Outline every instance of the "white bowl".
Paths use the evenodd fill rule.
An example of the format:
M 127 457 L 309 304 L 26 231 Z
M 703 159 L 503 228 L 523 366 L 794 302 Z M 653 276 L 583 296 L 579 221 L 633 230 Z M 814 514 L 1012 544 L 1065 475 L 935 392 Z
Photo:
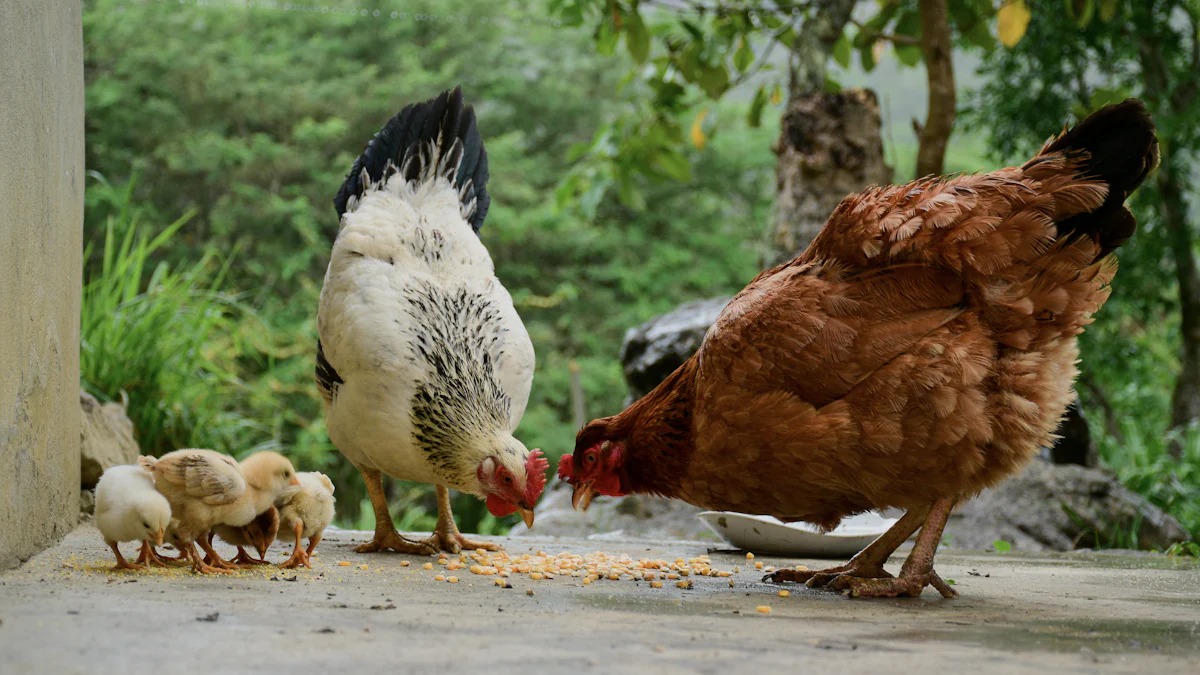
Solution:
M 837 528 L 827 534 L 820 533 L 815 526 L 805 523 L 784 523 L 773 517 L 716 511 L 704 511 L 697 516 L 712 531 L 731 545 L 742 550 L 794 557 L 833 558 L 846 558 L 856 554 L 889 529 L 898 520 L 884 517 L 873 511 L 845 518 Z

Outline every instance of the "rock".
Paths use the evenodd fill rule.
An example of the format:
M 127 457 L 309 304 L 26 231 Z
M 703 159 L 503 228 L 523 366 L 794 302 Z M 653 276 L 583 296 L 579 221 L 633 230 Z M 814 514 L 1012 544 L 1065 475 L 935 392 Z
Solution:
M 133 425 L 121 404 L 112 402 L 102 404 L 90 394 L 80 391 L 80 403 L 82 411 L 80 440 L 81 462 L 81 487 L 89 490 L 95 486 L 103 472 L 111 466 L 134 463 L 141 452 L 134 436 Z
M 669 313 L 654 318 L 626 332 L 620 355 L 626 381 L 633 399 L 641 398 L 687 360 L 700 346 L 708 329 L 729 301 L 730 297 L 719 297 L 687 303 Z
M 1090 467 L 1099 466 L 1098 444 L 1091 436 L 1089 426 L 1077 396 L 1068 409 L 1057 432 L 1060 438 L 1047 452 L 1048 458 L 1055 464 L 1074 464 Z
M 594 538 L 623 537 L 656 539 L 715 540 L 716 536 L 694 516 L 703 510 L 680 501 L 639 495 L 632 495 L 619 498 L 597 497 L 586 512 L 575 512 L 571 506 L 571 490 L 568 485 L 556 480 L 553 487 L 547 491 L 537 508 L 536 523 L 531 531 L 521 522 L 510 531 L 510 536 L 523 536 L 590 537 Z
M 1114 547 L 1164 550 L 1175 542 L 1189 540 L 1188 534 L 1176 519 L 1122 485 L 1114 473 L 1104 468 L 1091 468 L 1072 464 L 1058 465 L 1037 458 L 1026 470 L 958 508 L 947 524 L 948 543 L 952 548 L 987 549 L 995 540 L 1005 540 L 1019 551 L 1065 551 L 1079 548 Z
M 94 516 L 95 499 L 93 489 L 82 489 L 80 492 L 80 516 L 81 520 L 85 520 L 87 516 Z

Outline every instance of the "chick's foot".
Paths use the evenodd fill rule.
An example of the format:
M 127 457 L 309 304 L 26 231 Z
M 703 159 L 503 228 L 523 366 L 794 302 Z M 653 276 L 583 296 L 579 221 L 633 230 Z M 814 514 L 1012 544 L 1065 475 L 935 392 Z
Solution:
M 173 565 L 182 565 L 187 563 L 187 556 L 182 554 L 177 558 L 160 556 L 149 542 L 143 542 L 139 555 L 135 563 L 146 565 L 161 567 L 169 567 Z
M 287 569 L 294 568 L 302 565 L 311 569 L 311 560 L 307 552 L 303 548 L 297 547 L 289 559 L 278 566 Z
M 230 562 L 238 565 L 245 566 L 262 565 L 269 564 L 265 559 L 261 560 L 253 557 L 246 551 L 242 547 L 238 547 L 238 552 L 236 556 L 230 560 Z
M 437 548 L 430 544 L 428 540 L 419 542 L 407 539 L 394 531 L 382 533 L 376 532 L 374 539 L 370 542 L 358 546 L 354 550 L 360 553 L 368 553 L 389 550 L 400 553 L 419 555 L 433 555 L 438 552 Z

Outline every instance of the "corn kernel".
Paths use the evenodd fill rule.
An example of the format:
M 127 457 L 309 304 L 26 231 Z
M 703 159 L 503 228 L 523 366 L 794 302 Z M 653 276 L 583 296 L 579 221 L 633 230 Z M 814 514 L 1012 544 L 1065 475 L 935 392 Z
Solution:
M 582 580 L 583 585 L 590 585 L 592 582 L 590 578 L 591 577 L 587 577 Z
M 366 564 L 361 564 L 363 565 L 359 565 L 359 569 L 363 570 L 367 570 L 368 569 L 368 565 Z
M 665 577 L 669 580 L 676 580 L 680 579 L 680 575 L 675 573 L 668 573 Z
M 348 561 L 340 561 L 337 566 L 345 567 L 349 567 L 353 564 L 352 563 Z
M 443 575 L 439 574 L 434 577 L 435 581 L 445 581 L 446 579 L 447 578 Z
M 779 597 L 783 597 L 785 598 L 790 596 L 790 591 L 786 590 L 781 590 L 777 593 Z
M 426 563 L 423 565 L 423 569 L 428 570 L 432 570 L 433 568 L 433 564 L 431 563 Z
M 772 610 L 770 606 L 763 606 L 756 607 L 756 611 L 760 613 L 766 614 L 770 614 Z
M 728 583 L 729 587 L 731 588 L 735 587 L 735 583 L 733 579 L 730 579 Z
M 400 566 L 404 567 L 408 567 L 410 565 L 410 561 L 405 560 L 400 562 Z
M 449 560 L 445 558 L 441 558 L 438 560 L 438 564 L 443 566 L 448 564 Z
M 683 589 L 693 589 L 693 584 L 690 579 L 688 580 L 678 581 L 676 584 L 677 587 Z
M 662 588 L 663 586 L 663 582 L 659 581 L 653 581 L 649 583 L 652 588 Z
M 754 566 L 756 570 L 762 570 L 764 566 L 762 562 L 755 562 Z
M 808 571 L 809 568 L 805 567 L 807 566 L 800 565 L 795 566 L 795 571 Z
M 529 596 L 533 596 L 535 595 L 535 591 L 532 589 L 527 589 L 526 594 Z
M 446 579 L 449 583 L 458 583 L 458 578 L 455 576 L 451 576 Z
M 746 555 L 746 559 L 749 560 L 753 560 L 756 556 L 751 552 L 747 552 Z
M 530 578 L 533 580 L 542 580 L 543 578 L 543 574 L 535 572 L 530 574 Z

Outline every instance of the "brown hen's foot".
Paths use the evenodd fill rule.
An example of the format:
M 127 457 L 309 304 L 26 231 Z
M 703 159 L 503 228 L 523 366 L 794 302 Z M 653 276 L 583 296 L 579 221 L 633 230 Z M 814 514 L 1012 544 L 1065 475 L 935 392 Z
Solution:
M 451 508 L 448 489 L 438 484 L 436 489 L 439 517 L 437 526 L 429 538 L 424 542 L 437 550 L 456 554 L 465 549 L 469 550 L 482 549 L 489 551 L 500 551 L 503 547 L 494 543 L 468 539 L 461 534 L 454 520 Z
M 853 597 L 919 597 L 926 586 L 931 585 L 946 599 L 956 597 L 957 593 L 933 571 L 933 561 L 946 522 L 954 505 L 954 499 L 939 499 L 931 508 L 915 545 L 902 567 L 900 574 L 894 578 L 864 578 L 842 575 L 828 582 L 827 589 L 838 591 L 848 591 Z
M 825 587 L 832 581 L 842 576 L 857 578 L 889 578 L 893 576 L 885 570 L 884 566 L 891 554 L 919 528 L 929 512 L 928 508 L 909 509 L 910 510 L 886 532 L 857 554 L 847 564 L 821 570 L 806 570 L 782 569 L 763 577 L 763 581 L 778 583 L 787 582 L 804 583 L 809 587 Z
M 439 551 L 427 541 L 412 541 L 402 536 L 394 530 L 381 533 L 377 531 L 374 538 L 371 542 L 358 546 L 354 550 L 360 553 L 368 553 L 389 550 L 400 553 L 429 556 L 435 554 Z
M 931 585 L 945 598 L 955 598 L 958 594 L 935 573 L 931 571 L 927 574 L 913 574 L 892 578 L 862 578 L 840 575 L 829 582 L 827 588 L 836 591 L 848 591 L 852 597 L 919 597 L 926 586 Z

